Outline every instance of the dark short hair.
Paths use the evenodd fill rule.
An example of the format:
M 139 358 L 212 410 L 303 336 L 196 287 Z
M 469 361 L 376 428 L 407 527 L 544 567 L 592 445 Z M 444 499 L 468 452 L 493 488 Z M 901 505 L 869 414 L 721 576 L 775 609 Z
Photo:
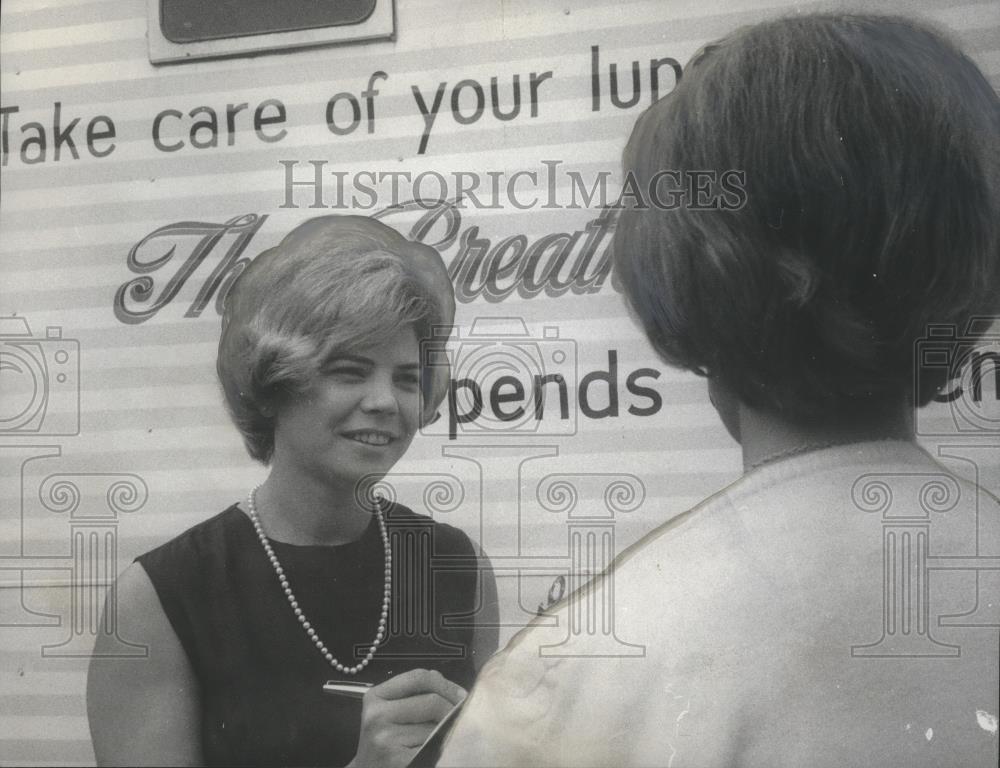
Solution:
M 613 243 L 616 270 L 630 305 L 658 353 L 671 364 L 718 377 L 745 403 L 795 420 L 848 419 L 906 397 L 923 406 L 936 388 L 913 382 L 912 350 L 930 322 L 963 326 L 969 316 L 1000 313 L 1000 99 L 974 63 L 938 31 L 909 20 L 886 16 L 825 14 L 781 18 L 745 28 L 707 47 L 686 69 L 677 87 L 641 115 L 625 151 L 625 170 L 643 187 L 659 170 L 744 172 L 746 198 L 742 209 L 693 210 L 689 204 L 669 210 L 632 205 L 622 211 Z
M 328 215 L 308 220 L 291 231 L 280 244 L 259 254 L 239 277 L 226 297 L 216 366 L 228 409 L 252 458 L 267 464 L 273 453 L 276 408 L 287 395 L 304 391 L 332 357 L 390 340 L 402 327 L 413 327 L 419 342 L 448 331 L 454 319 L 454 294 L 440 255 L 428 246 L 407 240 L 392 228 L 376 220 L 362 216 Z M 421 385 L 425 420 L 438 408 L 446 392 L 448 374 L 442 365 L 421 369 Z

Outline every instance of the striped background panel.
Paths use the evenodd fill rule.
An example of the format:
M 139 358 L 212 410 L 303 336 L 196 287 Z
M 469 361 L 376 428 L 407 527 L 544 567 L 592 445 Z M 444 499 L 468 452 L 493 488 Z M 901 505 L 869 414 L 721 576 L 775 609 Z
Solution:
M 222 252 L 212 251 L 172 300 L 144 323 L 123 323 L 112 309 L 118 287 L 137 277 L 125 264 L 130 248 L 159 227 L 182 221 L 221 223 L 249 213 L 267 217 L 245 251 L 251 256 L 315 212 L 301 187 L 295 193 L 299 209 L 284 209 L 284 159 L 304 179 L 313 160 L 342 172 L 516 173 L 558 163 L 554 189 L 560 207 L 462 209 L 460 233 L 496 244 L 517 233 L 531 243 L 550 233 L 576 234 L 577 256 L 600 211 L 565 204 L 573 192 L 568 170 L 589 181 L 615 172 L 630 125 L 651 99 L 648 62 L 666 56 L 684 63 L 700 46 L 737 26 L 784 12 L 834 8 L 830 3 L 765 0 L 607 2 L 603 0 L 396 0 L 397 40 L 156 67 L 147 62 L 145 0 L 5 0 L 1 14 L 2 105 L 20 108 L 10 119 L 11 155 L 3 170 L 0 212 L 0 316 L 22 316 L 39 342 L 32 353 L 70 377 L 52 384 L 38 431 L 4 428 L 0 437 L 0 762 L 13 765 L 93 763 L 83 697 L 86 665 L 106 584 L 137 555 L 241 498 L 265 473 L 250 461 L 224 412 L 213 371 L 218 322 L 213 299 L 198 317 L 185 316 Z M 614 552 L 739 476 L 741 455 L 716 418 L 698 378 L 663 367 L 629 318 L 609 280 L 597 291 L 488 300 L 481 292 L 458 308 L 464 335 L 476 320 L 511 317 L 523 320 L 527 349 L 550 350 L 546 328 L 555 329 L 572 376 L 608 369 L 612 351 L 617 359 L 618 416 L 588 418 L 570 387 L 568 419 L 560 419 L 555 395 L 546 400 L 547 416 L 512 435 L 485 431 L 448 439 L 444 421 L 417 438 L 391 479 L 401 501 L 465 529 L 482 542 L 498 570 L 505 640 L 546 600 L 552 580 L 570 567 L 566 525 L 571 515 L 613 514 Z M 995 85 L 1000 82 L 1000 7 L 992 2 L 872 2 L 869 7 L 929 19 L 951 29 Z M 93 158 L 77 138 L 79 156 L 26 164 L 17 156 L 23 124 L 35 120 L 51 128 L 56 101 L 66 121 L 108 115 L 116 126 L 115 150 L 105 158 Z M 151 121 L 161 111 L 244 104 L 231 139 L 207 150 L 190 146 L 190 118 L 165 122 L 164 142 L 186 142 L 177 152 L 158 151 L 151 140 Z M 451 87 L 463 80 L 497 78 L 501 109 L 510 109 L 514 74 L 521 78 L 521 114 L 506 123 L 490 114 L 463 126 L 450 113 Z M 325 125 L 325 104 L 338 92 L 361 92 L 380 69 L 373 130 L 335 136 Z M 1000 456 L 981 438 L 976 448 L 944 461 L 1000 491 Z M 957 431 L 949 407 L 936 406 L 920 416 L 927 449 L 979 439 Z M 247 117 L 256 104 L 279 98 L 286 108 L 285 137 L 274 144 L 258 140 Z M 636 105 L 622 109 L 609 104 L 608 65 L 618 64 L 623 99 L 631 94 L 631 62 L 640 62 L 641 93 Z M 430 99 L 443 81 L 446 95 L 422 155 L 417 151 L 424 126 L 411 86 Z M 647 417 L 627 411 L 653 402 L 625 386 L 628 375 L 644 367 L 658 373 L 638 381 L 656 392 L 663 406 Z M 28 403 L 22 383 L 3 390 L 5 424 Z M 592 109 L 592 46 L 599 46 L 603 93 L 601 110 Z M 529 77 L 546 72 L 534 115 L 526 97 Z M 591 389 L 590 406 L 608 405 L 607 386 L 598 382 Z M 159 292 L 182 256 L 152 277 Z M 466 87 L 459 103 L 460 115 L 474 111 L 473 95 Z M 406 232 L 417 218 L 400 214 L 390 221 Z M 669 67 L 660 70 L 661 94 L 674 83 Z M 447 261 L 460 258 L 457 243 L 441 247 Z M 351 118 L 345 103 L 333 114 L 341 125 Z M 608 242 L 594 241 L 594 265 Z M 61 339 L 45 337 L 48 327 L 61 328 Z

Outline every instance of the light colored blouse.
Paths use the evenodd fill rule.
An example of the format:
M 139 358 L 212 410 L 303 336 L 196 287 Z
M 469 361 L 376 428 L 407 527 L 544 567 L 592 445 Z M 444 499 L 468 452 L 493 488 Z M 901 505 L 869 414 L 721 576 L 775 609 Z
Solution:
M 1000 609 L 1000 501 L 952 475 L 911 443 L 888 441 L 822 449 L 763 466 L 653 532 L 621 555 L 608 573 L 555 608 L 558 627 L 536 620 L 486 665 L 444 747 L 442 766 L 747 766 L 990 766 L 998 765 L 998 673 Z M 603 605 L 613 606 L 613 643 L 599 616 L 590 628 L 585 617 Z

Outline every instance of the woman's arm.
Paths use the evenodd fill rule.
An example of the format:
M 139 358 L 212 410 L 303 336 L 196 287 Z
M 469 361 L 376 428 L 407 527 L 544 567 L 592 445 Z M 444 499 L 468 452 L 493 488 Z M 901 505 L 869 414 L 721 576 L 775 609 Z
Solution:
M 482 605 L 476 616 L 476 623 L 473 631 L 472 652 L 475 667 L 477 674 L 489 658 L 497 651 L 499 640 L 499 620 L 498 597 L 495 577 L 489 557 L 475 544 L 479 563 L 477 592 Z
M 395 676 L 368 690 L 364 696 L 358 752 L 347 768 L 404 768 L 410 764 L 419 749 L 437 725 L 467 695 L 466 691 L 437 672 L 424 669 L 413 669 Z
M 87 710 L 97 765 L 203 765 L 201 745 L 201 716 L 197 681 L 186 654 L 163 609 L 150 579 L 140 564 L 134 562 L 118 579 L 115 590 L 109 591 L 105 606 L 105 622 L 109 611 L 116 611 L 119 636 L 148 648 L 148 657 L 114 657 L 114 643 L 99 633 L 89 668 L 87 686 Z

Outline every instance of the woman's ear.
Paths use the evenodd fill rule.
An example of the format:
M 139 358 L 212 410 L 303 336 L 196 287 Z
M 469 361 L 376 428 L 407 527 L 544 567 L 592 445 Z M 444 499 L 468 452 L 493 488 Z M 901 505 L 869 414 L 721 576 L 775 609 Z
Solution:
M 437 421 L 440 417 L 438 410 L 447 398 L 452 385 L 450 360 L 447 350 L 447 334 L 435 332 L 435 338 L 421 342 L 421 413 L 420 426 L 424 427 Z
M 424 373 L 428 378 L 427 385 L 421 389 L 420 415 L 419 424 L 420 430 L 436 422 L 443 416 L 439 409 L 447 398 L 448 392 L 451 387 L 451 367 L 446 363 L 440 367 L 425 368 Z
M 437 422 L 441 417 L 441 413 L 436 409 L 428 409 L 424 408 L 421 413 L 420 428 L 423 428 Z
M 741 443 L 740 414 L 740 401 L 731 390 L 716 376 L 707 377 L 709 399 L 719 416 L 727 431 L 734 440 Z

